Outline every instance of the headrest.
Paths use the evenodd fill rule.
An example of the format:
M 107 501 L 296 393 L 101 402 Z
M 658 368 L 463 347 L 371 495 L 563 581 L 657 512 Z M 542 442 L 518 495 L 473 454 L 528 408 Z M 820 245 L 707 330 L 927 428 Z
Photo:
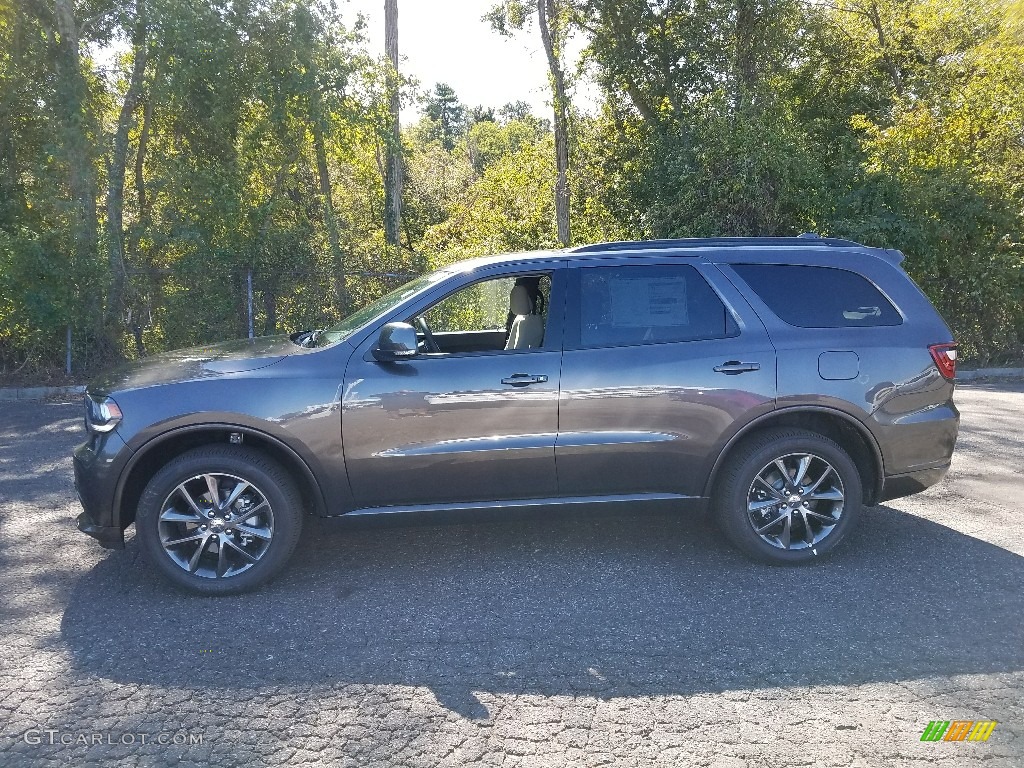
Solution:
M 526 287 L 522 285 L 515 285 L 511 291 L 510 296 L 510 310 L 513 315 L 528 315 L 533 313 L 533 303 L 529 293 Z

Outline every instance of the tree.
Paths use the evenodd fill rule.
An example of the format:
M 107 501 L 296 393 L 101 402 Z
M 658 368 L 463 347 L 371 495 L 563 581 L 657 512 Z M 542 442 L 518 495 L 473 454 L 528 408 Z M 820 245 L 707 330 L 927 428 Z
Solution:
M 433 92 L 428 95 L 425 108 L 425 115 L 432 120 L 436 127 L 433 136 L 438 139 L 446 150 L 450 151 L 454 148 L 456 139 L 464 133 L 466 126 L 466 111 L 451 86 L 445 83 L 436 83 Z
M 387 243 L 397 247 L 400 241 L 403 176 L 402 154 L 401 149 L 399 62 L 398 47 L 398 17 L 397 0 L 385 0 L 385 44 L 386 54 L 391 64 L 387 84 L 389 108 L 390 129 L 387 139 L 385 185 L 385 231 Z
M 568 0 L 536 0 L 537 21 L 548 66 L 554 117 L 554 143 L 556 171 L 557 175 L 554 189 L 555 211 L 559 242 L 565 247 L 571 243 L 570 217 L 569 164 L 569 138 L 567 81 L 564 66 L 564 48 L 569 35 L 570 7 Z M 529 7 L 524 0 L 506 0 L 492 8 L 485 17 L 496 31 L 507 35 L 526 26 L 530 17 Z
M 504 122 L 508 122 L 524 120 L 532 116 L 532 110 L 529 104 L 525 101 L 519 100 L 519 101 L 507 103 L 499 109 L 498 114 L 499 118 Z
M 124 290 L 127 277 L 125 247 L 124 216 L 124 197 L 125 179 L 129 148 L 129 133 L 137 110 L 142 100 L 148 50 L 150 44 L 145 0 L 135 0 L 135 17 L 132 36 L 132 68 L 127 89 L 120 109 L 110 157 L 106 211 L 107 215 L 108 267 L 110 274 L 110 283 L 106 306 L 108 314 L 119 320 L 121 314 Z M 142 352 L 141 332 L 136 331 L 136 348 Z

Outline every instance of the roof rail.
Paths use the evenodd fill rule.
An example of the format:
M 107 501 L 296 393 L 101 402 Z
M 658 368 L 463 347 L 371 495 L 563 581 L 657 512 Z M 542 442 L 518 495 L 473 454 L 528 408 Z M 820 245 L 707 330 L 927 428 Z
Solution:
M 568 253 L 580 254 L 625 251 L 667 250 L 710 247 L 779 246 L 797 246 L 820 245 L 836 247 L 864 247 L 862 244 L 847 240 L 834 238 L 823 238 L 813 233 L 805 233 L 797 237 L 728 237 L 665 239 L 633 241 L 619 241 L 580 246 L 566 249 Z

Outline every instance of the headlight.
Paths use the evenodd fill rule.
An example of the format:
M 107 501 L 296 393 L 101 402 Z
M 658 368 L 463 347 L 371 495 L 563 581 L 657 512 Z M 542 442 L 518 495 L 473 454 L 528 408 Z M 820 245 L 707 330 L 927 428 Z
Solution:
M 122 413 L 119 407 L 113 399 L 109 397 L 97 398 L 91 395 L 86 395 L 85 401 L 86 409 L 86 428 L 92 432 L 103 433 L 112 431 L 122 419 Z

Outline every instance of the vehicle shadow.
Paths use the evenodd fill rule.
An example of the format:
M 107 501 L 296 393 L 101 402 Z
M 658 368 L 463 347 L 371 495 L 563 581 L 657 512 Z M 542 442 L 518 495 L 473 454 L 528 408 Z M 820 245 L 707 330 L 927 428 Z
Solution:
M 197 598 L 170 588 L 137 554 L 136 542 L 104 559 L 75 585 L 62 619 L 61 633 L 80 671 L 114 680 L 197 689 L 356 683 L 427 686 L 446 707 L 472 718 L 488 717 L 473 691 L 610 697 L 694 693 L 758 687 L 844 684 L 1023 670 L 1024 558 L 985 542 L 886 506 L 867 510 L 862 524 L 835 556 L 808 568 L 775 568 L 751 563 L 723 544 L 707 521 L 657 512 L 613 517 L 585 511 L 523 515 L 468 523 L 461 520 L 411 524 L 319 520 L 308 526 L 293 565 L 276 581 L 258 593 L 226 598 Z

